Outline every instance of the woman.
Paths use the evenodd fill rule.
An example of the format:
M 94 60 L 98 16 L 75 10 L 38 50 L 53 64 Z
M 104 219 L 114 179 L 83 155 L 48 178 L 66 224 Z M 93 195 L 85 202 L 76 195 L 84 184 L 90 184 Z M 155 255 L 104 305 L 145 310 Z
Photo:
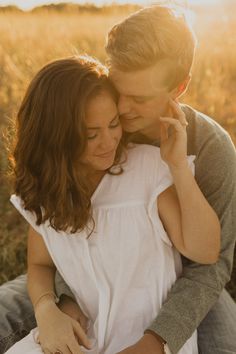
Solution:
M 186 157 L 186 120 L 176 102 L 170 100 L 170 107 L 176 118 L 168 117 L 162 118 L 161 151 L 155 147 L 144 145 L 123 146 L 121 138 L 122 134 L 117 107 L 117 94 L 108 79 L 106 68 L 92 58 L 80 56 L 55 61 L 42 68 L 32 81 L 26 93 L 17 117 L 17 140 L 14 153 L 15 175 L 15 194 L 11 198 L 12 202 L 30 224 L 28 247 L 28 291 L 34 307 L 38 328 L 11 348 L 7 353 L 90 353 L 114 354 L 138 341 L 144 331 L 156 316 L 171 287 L 181 271 L 180 253 L 196 262 L 211 263 L 216 261 L 219 250 L 220 228 L 217 217 L 201 193 L 191 172 L 194 157 Z M 81 309 L 89 320 L 87 334 L 93 341 L 89 342 L 83 327 L 58 309 L 54 292 L 54 277 L 56 267 L 70 288 Z M 181 350 L 181 354 L 197 354 L 196 332 Z M 168 133 L 168 126 L 172 126 L 172 134 Z M 35 338 L 38 333 L 40 345 Z

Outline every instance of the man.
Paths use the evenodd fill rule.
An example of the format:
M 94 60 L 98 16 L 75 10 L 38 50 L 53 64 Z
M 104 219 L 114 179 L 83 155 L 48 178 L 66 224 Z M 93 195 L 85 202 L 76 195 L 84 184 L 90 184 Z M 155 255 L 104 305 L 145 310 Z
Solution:
M 183 258 L 183 274 L 172 288 L 160 313 L 141 340 L 131 348 L 124 350 L 119 354 L 164 353 L 177 353 L 196 328 L 199 327 L 199 343 L 200 353 L 211 354 L 236 353 L 236 305 L 223 288 L 230 278 L 236 232 L 236 161 L 235 150 L 226 132 L 211 119 L 188 106 L 182 105 L 188 124 L 187 130 L 188 136 L 188 154 L 196 155 L 195 166 L 195 173 L 196 179 L 202 191 L 217 213 L 221 222 L 222 232 L 222 241 L 221 254 L 217 264 L 208 266 L 196 264 Z M 169 99 L 177 99 L 186 89 L 190 79 L 190 72 L 194 55 L 195 43 L 194 36 L 183 16 L 179 14 L 170 8 L 162 6 L 155 6 L 139 11 L 113 27 L 109 32 L 106 47 L 111 78 L 120 95 L 118 107 L 123 128 L 127 133 L 135 133 L 132 139 L 139 143 L 147 143 L 159 145 L 160 122 L 159 116 L 169 116 L 170 112 L 168 106 Z M 213 306 L 213 310 L 208 313 Z
M 211 119 L 187 106 L 182 105 L 188 124 L 188 154 L 195 154 L 196 179 L 202 191 L 219 216 L 222 228 L 222 247 L 220 259 L 215 265 L 200 265 L 183 258 L 184 271 L 171 290 L 158 316 L 138 342 L 118 354 L 158 354 L 169 353 L 176 354 L 198 326 L 199 332 L 199 342 L 200 354 L 236 354 L 236 305 L 223 288 L 230 277 L 235 239 L 236 221 L 236 159 L 235 150 L 228 134 Z M 109 57 L 110 75 L 120 94 L 119 109 L 124 130 L 130 134 L 130 138 L 137 142 L 159 145 L 159 117 L 172 114 L 168 106 L 169 99 L 176 99 L 186 90 L 189 80 L 195 45 L 194 37 L 183 17 L 176 14 L 174 10 L 160 6 L 155 6 L 139 11 L 112 28 L 108 35 L 106 49 Z M 25 277 L 21 276 L 14 281 L 2 286 L 0 292 L 1 299 L 0 310 L 2 316 L 1 323 L 0 352 L 2 353 L 26 332 L 35 326 L 33 319 L 32 310 L 25 287 Z M 81 319 L 76 307 L 63 299 L 61 305 L 64 311 Z

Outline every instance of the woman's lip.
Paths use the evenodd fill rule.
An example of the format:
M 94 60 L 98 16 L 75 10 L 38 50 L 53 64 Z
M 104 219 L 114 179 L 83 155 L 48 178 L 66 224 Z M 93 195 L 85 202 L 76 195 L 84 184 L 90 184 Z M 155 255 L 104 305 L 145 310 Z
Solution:
M 103 154 L 97 155 L 95 156 L 100 157 L 105 157 L 103 158 L 108 157 L 114 153 L 114 150 L 111 151 Z

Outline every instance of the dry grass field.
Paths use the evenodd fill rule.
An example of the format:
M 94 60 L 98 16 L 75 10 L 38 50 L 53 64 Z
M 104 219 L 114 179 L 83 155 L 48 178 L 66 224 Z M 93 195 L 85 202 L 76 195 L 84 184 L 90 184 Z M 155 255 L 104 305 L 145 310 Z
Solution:
M 91 13 L 51 12 L 46 11 L 33 13 L 7 12 L 0 12 L 0 144 L 0 266 L 0 283 L 12 278 L 25 271 L 26 261 L 26 224 L 9 203 L 10 187 L 5 177 L 7 166 L 6 152 L 3 147 L 3 139 L 9 120 L 14 117 L 26 87 L 35 72 L 49 60 L 79 52 L 84 52 L 97 57 L 101 60 L 105 61 L 104 40 L 107 30 L 116 22 L 125 16 L 126 12 L 122 9 L 122 11 L 106 13 L 101 11 Z M 233 13 L 236 13 L 236 8 L 225 7 L 221 9 L 212 8 L 208 9 L 198 8 L 194 24 L 198 39 L 198 47 L 193 72 L 193 78 L 188 92 L 182 100 L 196 108 L 211 116 L 223 126 L 230 134 L 234 142 L 236 142 L 236 28 Z M 236 266 L 235 264 L 231 282 L 227 287 L 236 300 Z M 130 8 L 126 11 L 130 12 Z

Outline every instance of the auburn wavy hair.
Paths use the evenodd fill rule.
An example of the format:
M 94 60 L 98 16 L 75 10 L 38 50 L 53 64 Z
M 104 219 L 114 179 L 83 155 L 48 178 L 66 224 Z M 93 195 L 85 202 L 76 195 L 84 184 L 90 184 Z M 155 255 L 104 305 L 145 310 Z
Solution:
M 108 69 L 98 61 L 88 56 L 74 56 L 68 58 L 56 60 L 43 67 L 32 80 L 27 90 L 17 115 L 15 144 L 10 158 L 13 165 L 15 192 L 23 201 L 25 209 L 35 213 L 37 226 L 48 220 L 53 228 L 58 231 L 68 231 L 72 233 L 83 230 L 92 218 L 91 207 L 91 190 L 88 183 L 85 166 L 80 160 L 87 145 L 87 131 L 85 123 L 85 106 L 90 98 L 100 94 L 104 90 L 110 93 L 117 103 L 118 97 L 117 92 L 108 78 Z M 120 142 L 113 166 L 119 164 L 123 149 Z

